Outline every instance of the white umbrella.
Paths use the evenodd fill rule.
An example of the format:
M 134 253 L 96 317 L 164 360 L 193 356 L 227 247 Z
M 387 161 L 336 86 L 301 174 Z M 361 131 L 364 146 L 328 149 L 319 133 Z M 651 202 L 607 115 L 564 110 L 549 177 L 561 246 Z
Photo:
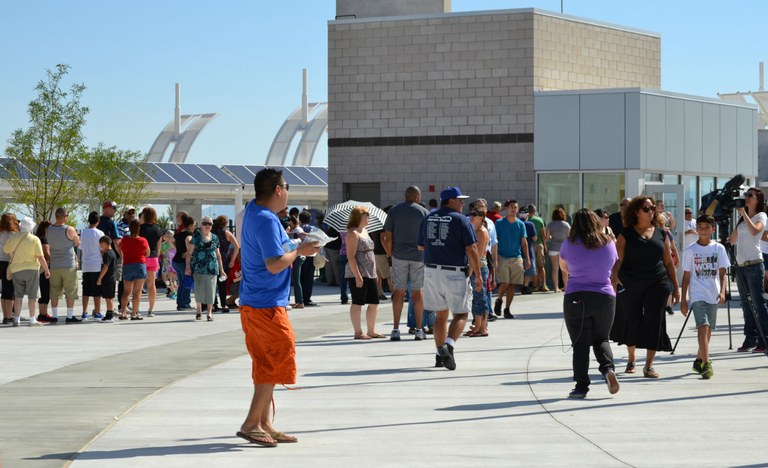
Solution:
M 373 232 L 383 230 L 387 215 L 384 211 L 369 202 L 362 202 L 350 200 L 338 204 L 330 208 L 326 214 L 324 222 L 338 231 L 346 231 L 349 218 L 352 209 L 358 206 L 364 207 L 368 210 L 369 216 L 369 222 L 367 228 L 368 232 Z

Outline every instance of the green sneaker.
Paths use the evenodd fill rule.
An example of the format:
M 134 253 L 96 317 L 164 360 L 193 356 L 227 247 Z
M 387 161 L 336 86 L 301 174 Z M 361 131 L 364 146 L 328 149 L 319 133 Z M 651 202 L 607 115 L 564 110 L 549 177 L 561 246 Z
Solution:
M 704 371 L 704 366 L 703 361 L 697 358 L 694 362 L 693 365 L 693 371 L 698 372 L 696 373 L 702 374 Z
M 703 366 L 703 370 L 701 374 L 703 379 L 710 379 L 713 375 L 713 369 L 711 361 L 707 361 Z

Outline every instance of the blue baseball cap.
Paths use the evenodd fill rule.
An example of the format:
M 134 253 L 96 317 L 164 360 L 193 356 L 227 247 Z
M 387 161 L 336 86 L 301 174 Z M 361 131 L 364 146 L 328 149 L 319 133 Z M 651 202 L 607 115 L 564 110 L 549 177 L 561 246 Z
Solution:
M 441 200 L 460 199 L 465 199 L 470 197 L 462 194 L 461 190 L 457 187 L 453 186 L 449 186 L 441 192 L 440 196 Z

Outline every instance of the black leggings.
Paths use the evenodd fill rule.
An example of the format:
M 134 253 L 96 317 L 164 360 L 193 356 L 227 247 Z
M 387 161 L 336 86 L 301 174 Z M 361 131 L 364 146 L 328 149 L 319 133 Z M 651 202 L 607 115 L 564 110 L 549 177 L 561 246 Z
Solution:
M 39 283 L 40 295 L 38 299 L 38 304 L 49 304 L 50 300 L 50 279 L 46 278 L 44 273 L 40 273 Z
M 573 379 L 576 383 L 577 390 L 586 391 L 590 385 L 589 370 L 589 351 L 591 347 L 598 362 L 600 373 L 604 374 L 609 370 L 614 370 L 613 357 L 609 342 L 609 335 L 614 318 L 616 301 L 614 296 L 593 292 L 575 292 L 564 296 L 564 312 L 566 324 L 573 348 Z

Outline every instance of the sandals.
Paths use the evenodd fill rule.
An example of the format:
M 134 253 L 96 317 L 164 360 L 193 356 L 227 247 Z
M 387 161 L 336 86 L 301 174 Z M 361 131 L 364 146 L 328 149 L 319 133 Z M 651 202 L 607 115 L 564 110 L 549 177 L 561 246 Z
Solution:
M 142 316 L 139 314 L 138 314 L 134 316 L 131 316 L 130 320 L 143 320 L 143 316 Z
M 255 444 L 266 447 L 277 447 L 277 442 L 269 433 L 262 431 L 257 430 L 253 430 L 246 433 L 239 431 L 236 434 L 237 436 Z
M 372 333 L 374 334 L 369 334 L 368 336 L 373 339 L 386 338 L 386 336 L 376 333 Z
M 278 443 L 294 443 L 298 442 L 297 437 L 290 435 L 284 433 L 280 431 L 275 431 L 270 433 L 270 436 Z
M 630 361 L 627 365 L 624 372 L 630 374 L 632 374 L 636 372 L 636 368 L 635 363 L 634 361 Z
M 356 340 L 370 340 L 371 338 L 371 337 L 365 334 L 361 334 L 359 335 L 355 335 L 354 338 Z
M 652 378 L 657 379 L 660 377 L 653 367 L 647 368 L 649 367 L 644 367 L 643 370 L 643 376 L 646 378 Z
M 207 321 L 212 322 L 214 320 L 213 316 L 209 316 L 211 315 L 207 316 Z
M 197 313 L 195 317 L 195 320 L 201 320 L 202 318 L 202 317 L 201 313 Z

